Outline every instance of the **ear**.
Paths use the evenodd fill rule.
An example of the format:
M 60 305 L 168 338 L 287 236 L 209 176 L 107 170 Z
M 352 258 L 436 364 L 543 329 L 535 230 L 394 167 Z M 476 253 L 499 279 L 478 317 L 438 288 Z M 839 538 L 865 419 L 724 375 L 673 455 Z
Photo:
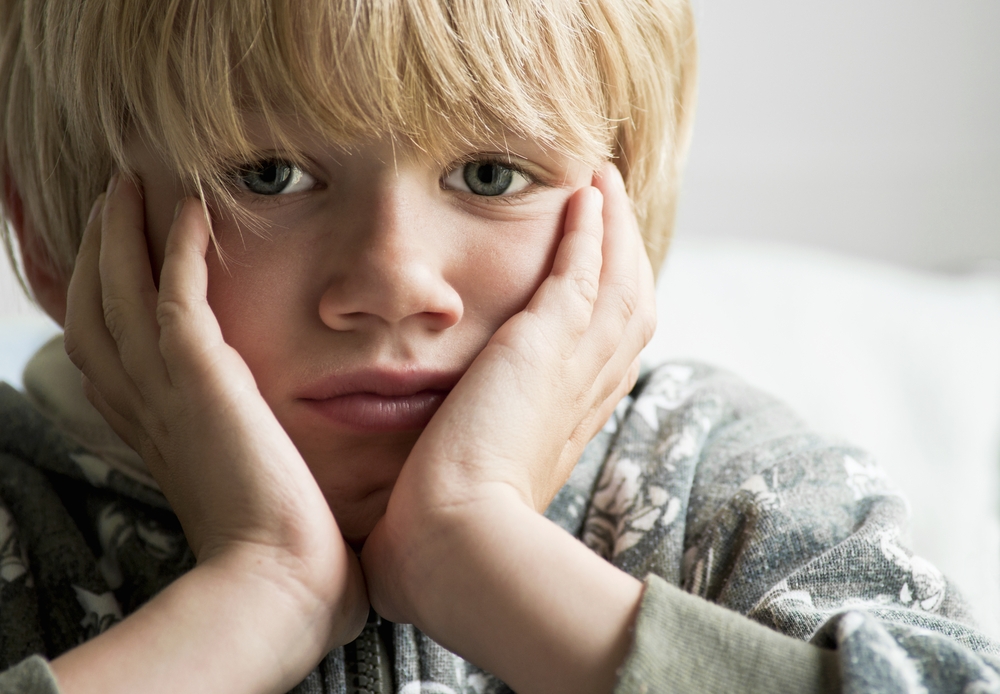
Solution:
M 25 215 L 23 201 L 10 176 L 4 177 L 4 190 L 5 206 L 9 222 L 16 235 L 25 278 L 38 304 L 59 326 L 64 326 L 67 302 L 68 280 L 64 278 L 56 271 L 31 219 Z

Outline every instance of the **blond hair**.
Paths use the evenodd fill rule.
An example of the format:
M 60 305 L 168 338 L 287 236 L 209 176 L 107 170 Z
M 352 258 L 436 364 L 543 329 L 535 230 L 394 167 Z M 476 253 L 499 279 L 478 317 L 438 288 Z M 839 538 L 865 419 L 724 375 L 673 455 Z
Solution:
M 4 109 L 0 142 L 0 175 L 17 189 L 55 273 L 69 278 L 88 210 L 114 169 L 130 171 L 124 145 L 130 132 L 142 132 L 149 145 L 204 191 L 224 195 L 233 163 L 255 159 L 242 116 L 252 112 L 272 126 L 278 142 L 294 150 L 283 125 L 293 121 L 340 143 L 387 136 L 437 158 L 461 143 L 501 142 L 505 132 L 528 138 L 593 165 L 613 159 L 624 175 L 655 268 L 662 262 L 672 229 L 680 169 L 688 141 L 694 102 L 695 40 L 689 0 L 297 0 L 293 3 L 265 0 L 0 0 L 0 100 Z

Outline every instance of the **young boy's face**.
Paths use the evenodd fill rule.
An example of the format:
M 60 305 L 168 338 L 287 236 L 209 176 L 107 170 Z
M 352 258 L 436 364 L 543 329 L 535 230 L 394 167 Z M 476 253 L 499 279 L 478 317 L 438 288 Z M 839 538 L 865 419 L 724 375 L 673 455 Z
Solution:
M 401 466 L 430 416 L 500 325 L 524 307 L 549 270 L 560 237 L 564 207 L 572 192 L 591 183 L 591 169 L 530 141 L 508 138 L 504 148 L 487 145 L 455 151 L 455 164 L 441 168 L 387 141 L 359 143 L 348 151 L 307 133 L 296 143 L 310 160 L 301 168 L 286 164 L 265 127 L 252 128 L 259 148 L 276 154 L 235 174 L 236 202 L 264 220 L 263 235 L 239 228 L 229 215 L 214 214 L 214 228 L 225 256 L 224 263 L 210 250 L 208 298 L 228 343 L 240 353 L 255 376 L 259 390 L 308 463 L 349 541 L 361 542 L 381 516 Z M 161 266 L 165 241 L 182 188 L 181 178 L 135 139 L 131 154 L 144 188 L 147 229 L 155 268 Z

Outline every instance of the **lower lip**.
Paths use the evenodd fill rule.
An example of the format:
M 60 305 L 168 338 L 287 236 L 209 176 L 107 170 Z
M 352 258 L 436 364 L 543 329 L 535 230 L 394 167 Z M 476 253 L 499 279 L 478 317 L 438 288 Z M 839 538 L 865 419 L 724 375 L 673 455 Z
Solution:
M 425 427 L 447 395 L 447 391 L 427 390 L 405 396 L 384 396 L 371 393 L 354 393 L 321 400 L 304 400 L 309 407 L 327 419 L 350 430 L 363 433 L 397 432 L 417 430 Z

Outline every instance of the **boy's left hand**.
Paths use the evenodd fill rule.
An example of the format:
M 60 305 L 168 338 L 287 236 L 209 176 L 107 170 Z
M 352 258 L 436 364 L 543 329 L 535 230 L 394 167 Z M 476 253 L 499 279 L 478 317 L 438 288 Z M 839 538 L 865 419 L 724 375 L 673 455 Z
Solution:
M 609 689 L 625 648 L 641 584 L 612 567 L 540 515 L 568 477 L 588 441 L 596 434 L 638 379 L 638 355 L 655 330 L 654 278 L 620 173 L 608 163 L 589 187 L 577 191 L 568 203 L 563 236 L 551 272 L 527 306 L 499 329 L 442 405 L 414 447 L 398 479 L 385 514 L 367 540 L 362 557 L 372 603 L 381 614 L 396 621 L 412 622 L 448 647 L 502 677 L 519 691 L 599 691 Z

